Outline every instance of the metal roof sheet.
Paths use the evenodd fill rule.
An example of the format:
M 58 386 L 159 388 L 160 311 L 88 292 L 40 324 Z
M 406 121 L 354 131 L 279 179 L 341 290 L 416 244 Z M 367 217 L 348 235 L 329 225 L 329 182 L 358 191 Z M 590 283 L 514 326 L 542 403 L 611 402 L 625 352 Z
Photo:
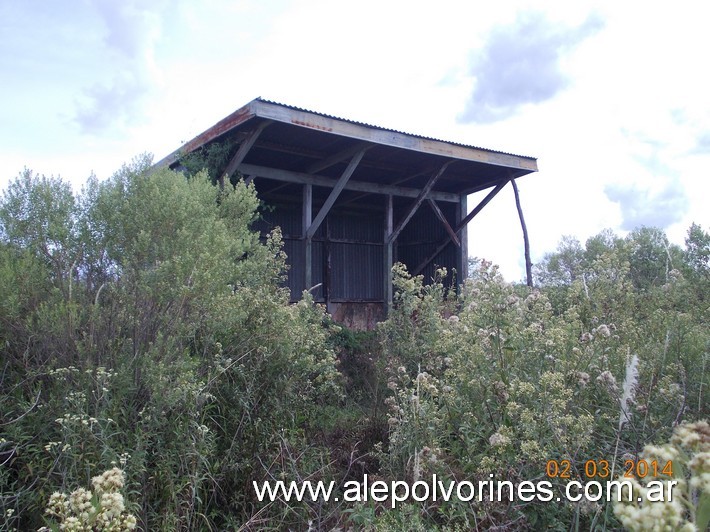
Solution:
M 482 147 L 423 135 L 410 133 L 400 130 L 385 127 L 332 115 L 282 103 L 260 97 L 258 97 L 253 101 L 258 101 L 282 107 L 296 111 L 308 113 L 331 119 L 379 130 L 386 131 L 420 139 L 446 143 L 462 147 L 488 151 L 504 155 L 532 159 L 536 159 L 533 157 L 497 150 Z
M 337 179 L 352 155 L 363 146 L 369 147 L 351 180 L 355 183 L 379 185 L 393 187 L 402 186 L 414 190 L 425 185 L 428 177 L 446 162 L 454 161 L 434 187 L 432 192 L 444 194 L 468 194 L 529 173 L 537 171 L 537 160 L 533 158 L 394 130 L 321 113 L 260 98 L 256 98 L 217 123 L 156 164 L 156 168 L 177 165 L 181 156 L 214 142 L 228 140 L 236 146 L 253 131 L 259 127 L 261 134 L 248 152 L 240 167 L 244 170 L 259 168 L 264 171 L 260 177 L 268 178 L 274 172 L 289 172 L 298 180 L 309 174 L 329 180 Z

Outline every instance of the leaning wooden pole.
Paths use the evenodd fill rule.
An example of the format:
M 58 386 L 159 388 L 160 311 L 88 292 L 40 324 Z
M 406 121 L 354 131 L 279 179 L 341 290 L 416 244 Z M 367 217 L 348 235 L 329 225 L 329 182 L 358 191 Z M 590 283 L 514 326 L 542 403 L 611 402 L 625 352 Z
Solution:
M 511 183 L 513 187 L 516 205 L 523 233 L 524 245 L 524 250 L 526 271 L 527 285 L 532 288 L 533 285 L 532 270 L 532 265 L 530 255 L 530 249 L 529 238 L 521 206 L 518 188 L 515 179 L 511 179 Z

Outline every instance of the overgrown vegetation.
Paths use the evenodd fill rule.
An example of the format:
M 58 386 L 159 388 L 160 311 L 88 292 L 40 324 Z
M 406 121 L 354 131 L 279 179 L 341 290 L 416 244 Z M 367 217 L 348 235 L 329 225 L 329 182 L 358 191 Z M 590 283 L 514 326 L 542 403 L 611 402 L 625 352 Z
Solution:
M 539 290 L 506 283 L 492 264 L 481 262 L 456 299 L 447 301 L 441 284 L 424 285 L 401 270 L 396 271 L 397 307 L 381 328 L 392 396 L 387 399 L 391 411 L 389 449 L 384 455 L 385 474 L 398 478 L 482 479 L 529 480 L 546 478 L 548 461 L 571 463 L 570 479 L 609 480 L 624 472 L 624 463 L 637 461 L 645 443 L 664 443 L 679 423 L 708 417 L 708 285 L 707 234 L 693 225 L 685 251 L 670 245 L 661 231 L 642 227 L 624 239 L 605 233 L 589 240 L 585 247 L 568 239 L 538 267 Z M 442 504 L 421 504 L 417 512 L 429 527 L 458 525 L 466 529 L 607 529 L 619 526 L 609 505 L 584 501 L 574 504 L 531 501 Z M 692 505 L 710 505 L 707 495 L 710 485 L 700 479 L 710 467 L 698 467 L 697 481 L 706 495 L 696 492 Z M 598 470 L 603 459 L 611 472 L 588 478 L 584 467 L 589 459 Z M 565 478 L 553 479 L 559 494 Z M 691 508 L 683 510 L 691 520 Z
M 122 460 L 125 464 L 127 505 L 145 530 L 228 528 L 247 521 L 254 511 L 249 481 L 274 472 L 284 446 L 298 445 L 303 440 L 302 427 L 317 418 L 320 405 L 339 400 L 342 393 L 323 311 L 306 300 L 292 307 L 280 282 L 285 266 L 278 231 L 263 244 L 249 226 L 258 205 L 254 190 L 241 185 L 222 193 L 200 174 L 189 180 L 168 170 L 145 176 L 149 161 L 144 159 L 124 168 L 105 184 L 92 179 L 77 197 L 64 182 L 24 172 L 7 190 L 0 208 L 1 237 L 0 260 L 2 362 L 2 436 L 0 482 L 2 511 L 9 525 L 25 531 L 42 525 L 42 510 L 53 491 L 70 491 Z
M 335 481 L 339 495 L 348 479 L 417 480 L 436 474 L 441 481 L 495 478 L 515 482 L 544 479 L 548 460 L 570 461 L 572 476 L 585 479 L 584 462 L 607 460 L 617 477 L 626 461 L 684 445 L 681 436 L 697 426 L 701 445 L 710 441 L 701 424 L 682 425 L 707 418 L 710 276 L 710 234 L 692 225 L 684 249 L 670 244 L 661 230 L 641 228 L 622 239 L 607 231 L 582 244 L 568 238 L 536 268 L 537 289 L 506 283 L 493 265 L 480 261 L 457 295 L 395 267 L 396 301 L 388 319 L 373 335 L 340 329 L 307 295 L 293 306 L 282 284 L 285 266 L 278 230 L 264 241 L 250 228 L 259 207 L 254 189 L 239 182 L 220 191 L 203 171 L 186 178 L 167 170 L 149 173 L 149 158 L 140 158 L 103 183 L 92 178 L 78 195 L 63 180 L 22 172 L 0 199 L 0 498 L 1 530 L 31 530 L 76 517 L 89 521 L 121 497 L 120 519 L 146 530 L 175 530 L 375 528 L 384 530 L 475 529 L 610 529 L 633 526 L 636 511 L 599 503 L 411 501 L 392 510 L 387 503 L 257 501 L 251 482 L 271 479 Z M 671 508 L 686 523 L 700 524 L 710 497 L 705 446 L 678 461 L 685 464 L 687 506 Z M 105 505 L 85 488 L 105 473 L 122 481 Z

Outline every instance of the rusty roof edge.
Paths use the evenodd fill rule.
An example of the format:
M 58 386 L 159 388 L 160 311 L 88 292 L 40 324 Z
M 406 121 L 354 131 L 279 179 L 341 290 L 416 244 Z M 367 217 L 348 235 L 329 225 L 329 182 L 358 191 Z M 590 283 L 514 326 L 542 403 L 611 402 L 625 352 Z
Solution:
M 508 167 L 511 166 L 531 172 L 538 171 L 536 158 L 520 155 L 449 141 L 404 132 L 342 118 L 264 99 L 259 97 L 253 101 L 258 116 L 282 122 L 365 140 L 380 144 L 461 159 Z M 309 116 L 315 120 L 309 121 Z M 468 157 L 465 151 L 469 150 Z
M 472 161 L 522 170 L 526 173 L 537 172 L 537 158 L 519 155 L 412 134 L 337 117 L 267 100 L 258 97 L 232 113 L 153 165 L 152 170 L 168 167 L 177 162 L 181 154 L 189 153 L 203 146 L 255 117 L 265 118 L 302 127 L 331 133 L 407 150 L 412 150 L 455 159 Z
M 256 115 L 255 107 L 258 97 L 235 111 L 189 141 L 153 165 L 153 170 L 170 166 L 178 160 L 181 154 L 189 153 L 203 146 L 235 128 L 241 124 L 255 117 Z

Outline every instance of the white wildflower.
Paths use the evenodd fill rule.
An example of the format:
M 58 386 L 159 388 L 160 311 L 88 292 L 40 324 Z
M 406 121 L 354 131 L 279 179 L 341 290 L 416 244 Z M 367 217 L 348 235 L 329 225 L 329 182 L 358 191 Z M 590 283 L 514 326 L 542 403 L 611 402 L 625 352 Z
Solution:
M 610 337 L 611 336 L 611 332 L 609 327 L 605 324 L 602 324 L 592 331 L 595 336 L 602 336 L 606 338 Z
M 493 447 L 501 447 L 507 445 L 510 441 L 508 437 L 503 434 L 499 432 L 494 432 L 489 438 L 489 444 Z

